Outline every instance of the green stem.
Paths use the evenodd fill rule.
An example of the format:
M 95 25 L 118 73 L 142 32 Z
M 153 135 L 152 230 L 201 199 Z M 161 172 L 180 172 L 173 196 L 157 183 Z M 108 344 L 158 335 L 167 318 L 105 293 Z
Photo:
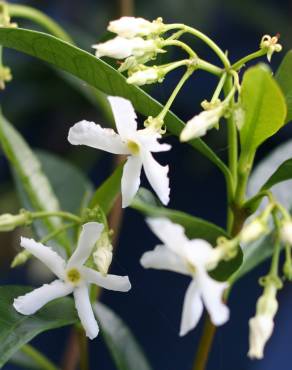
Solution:
M 73 41 L 69 35 L 54 21 L 49 17 L 40 11 L 29 6 L 12 4 L 7 4 L 10 17 L 17 17 L 27 19 L 38 24 L 45 29 L 50 33 L 59 38 L 69 43 L 73 43 Z
M 44 237 L 42 238 L 40 242 L 44 244 L 45 243 L 52 239 L 61 233 L 75 226 L 77 224 L 75 223 L 71 223 L 66 225 L 65 225 L 53 231 Z M 66 251 L 67 257 L 69 257 L 71 253 L 71 249 L 69 245 L 66 243 L 65 247 Z
M 190 67 L 186 70 L 186 71 L 177 85 L 173 91 L 164 107 L 157 117 L 158 120 L 162 120 L 163 121 L 170 108 L 179 92 L 183 86 L 184 84 L 192 74 L 194 71 L 194 69 Z
M 218 45 L 211 39 L 206 35 L 198 30 L 189 26 L 187 26 L 183 24 L 171 24 L 173 25 L 169 25 L 166 29 L 166 31 L 176 29 L 180 29 L 186 32 L 191 34 L 196 37 L 200 39 L 204 42 L 215 52 L 222 62 L 225 68 L 228 69 L 230 68 L 230 63 L 228 58 Z
M 88 344 L 88 340 L 83 329 L 84 328 L 77 328 L 77 332 L 79 341 L 80 355 L 80 370 L 89 370 L 89 361 Z
M 230 69 L 235 70 L 235 71 L 240 69 L 248 62 L 254 59 L 258 58 L 267 54 L 267 51 L 263 49 L 261 49 L 257 51 L 246 56 L 239 60 L 230 67 Z
M 226 72 L 225 74 L 224 72 L 221 77 L 215 90 L 211 99 L 211 103 L 213 103 L 217 101 L 219 99 L 220 95 L 221 92 L 224 86 L 227 76 Z
M 163 42 L 163 47 L 168 46 L 176 46 L 181 48 L 189 54 L 191 58 L 195 58 L 197 56 L 193 49 L 183 42 L 178 40 L 167 40 Z
M 268 275 L 275 277 L 276 279 L 278 278 L 279 262 L 281 250 L 280 233 L 281 225 L 279 220 L 275 211 L 273 211 L 273 218 L 276 228 L 277 237 L 276 237 L 274 249 L 272 259 L 270 270 L 270 274 Z
M 27 356 L 31 358 L 41 369 L 48 370 L 59 370 L 49 359 L 33 347 L 31 345 L 25 344 L 27 345 L 22 346 L 20 350 L 22 352 Z
M 81 223 L 81 218 L 71 213 L 62 211 L 41 211 L 37 212 L 32 212 L 31 215 L 32 219 L 46 218 L 51 217 L 57 217 L 65 219 L 72 221 L 76 223 Z

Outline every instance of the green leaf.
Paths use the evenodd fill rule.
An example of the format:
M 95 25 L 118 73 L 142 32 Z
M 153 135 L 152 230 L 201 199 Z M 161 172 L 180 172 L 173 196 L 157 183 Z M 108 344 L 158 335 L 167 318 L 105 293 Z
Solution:
M 240 135 L 242 152 L 242 156 L 245 157 L 255 152 L 258 146 L 264 142 L 268 138 L 274 134 L 284 125 L 287 111 L 285 99 L 280 89 L 275 80 L 272 76 L 270 70 L 264 65 L 259 65 L 246 70 L 248 71 L 244 74 L 241 93 L 241 101 L 245 116 L 244 124 L 240 131 Z
M 123 168 L 124 162 L 118 166 L 110 177 L 106 179 L 96 191 L 91 200 L 89 204 L 90 207 L 100 206 L 103 210 L 105 214 L 108 214 L 112 208 L 120 192 L 120 187 Z
M 99 322 L 105 342 L 110 352 L 118 370 L 152 370 L 142 350 L 130 330 L 117 314 L 115 314 L 111 309 L 100 303 L 94 304 L 94 311 Z
M 91 54 L 80 49 L 55 37 L 39 32 L 22 29 L 0 28 L 0 44 L 5 47 L 11 48 L 25 53 L 43 60 L 50 63 L 58 68 L 68 72 L 84 81 L 90 85 L 109 95 L 121 96 L 130 100 L 137 111 L 146 116 L 155 116 L 162 110 L 162 105 L 141 89 L 135 86 L 127 84 L 125 77 L 109 65 Z M 188 142 L 195 148 L 203 154 L 222 170 L 224 165 L 217 155 L 200 139 L 196 139 Z M 178 117 L 170 111 L 165 118 L 165 122 L 169 131 L 178 137 L 185 124 Z
M 213 246 L 216 245 L 217 238 L 221 236 L 227 236 L 226 231 L 216 225 L 202 219 L 190 215 L 180 211 L 168 209 L 158 205 L 158 203 L 148 190 L 141 188 L 131 205 L 131 207 L 139 211 L 149 217 L 165 217 L 170 219 L 170 220 L 183 226 L 189 239 L 201 238 L 206 240 L 212 244 Z M 227 262 L 221 262 L 217 268 L 210 274 L 218 280 L 225 280 L 238 269 L 242 261 L 241 249 L 235 258 Z
M 63 298 L 55 300 L 48 304 L 36 314 L 32 316 L 25 316 L 17 313 L 12 305 L 14 298 L 24 294 L 31 290 L 27 287 L 13 286 L 2 286 L 0 289 L 0 314 L 1 318 L 0 325 L 0 368 L 2 368 L 5 364 L 23 345 L 27 343 L 39 334 L 45 331 L 73 324 L 78 321 L 75 311 L 73 300 L 69 298 Z
M 286 101 L 288 109 L 286 120 L 286 122 L 290 122 L 292 119 L 292 50 L 290 50 L 285 56 L 281 64 L 278 69 L 275 77 L 284 94 Z
M 33 369 L 40 370 L 40 368 L 38 364 L 30 357 L 26 354 L 20 350 L 18 352 L 14 353 L 12 357 L 9 359 L 9 363 L 15 364 L 16 366 L 29 369 L 31 370 Z
M 59 202 L 47 178 L 43 173 L 41 164 L 26 142 L 18 132 L 5 118 L 1 113 L 0 116 L 0 141 L 3 150 L 17 179 L 17 183 L 22 199 L 26 198 L 26 202 L 25 206 L 30 210 L 45 211 L 59 211 L 60 207 Z M 60 220 L 56 218 L 49 218 L 40 223 L 35 223 L 40 237 L 52 231 L 61 225 Z M 65 246 L 67 241 L 63 234 L 58 237 L 59 244 Z
M 262 187 L 262 191 L 268 189 L 272 187 L 276 184 L 287 180 L 292 179 L 292 159 L 288 159 L 278 167 L 278 168 Z

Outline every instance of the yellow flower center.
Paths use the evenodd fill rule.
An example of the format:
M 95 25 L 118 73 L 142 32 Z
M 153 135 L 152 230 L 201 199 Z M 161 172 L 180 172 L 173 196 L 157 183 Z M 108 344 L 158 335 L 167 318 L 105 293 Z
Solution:
M 128 149 L 130 150 L 131 154 L 136 155 L 138 155 L 140 152 L 140 145 L 136 142 L 132 140 L 128 140 L 127 143 Z
M 67 277 L 70 282 L 75 285 L 76 284 L 81 280 L 81 275 L 77 268 L 73 268 L 67 271 Z

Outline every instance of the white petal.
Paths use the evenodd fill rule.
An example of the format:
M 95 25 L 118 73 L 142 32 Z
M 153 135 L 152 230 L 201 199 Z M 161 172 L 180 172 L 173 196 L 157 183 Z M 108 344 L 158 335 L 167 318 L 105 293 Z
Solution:
M 71 144 L 76 145 L 84 145 L 111 153 L 116 154 L 129 154 L 129 151 L 125 144 L 122 141 L 121 137 L 111 129 L 107 128 L 102 128 L 100 125 L 84 120 L 77 123 L 69 129 L 68 140 Z
M 68 268 L 72 266 L 80 266 L 84 264 L 89 257 L 95 244 L 99 238 L 104 227 L 102 224 L 95 222 L 88 222 L 82 226 L 82 230 L 80 234 L 77 247 L 74 252 L 70 258 L 68 262 L 67 267 Z
M 162 166 L 155 160 L 150 152 L 145 152 L 143 156 L 143 167 L 145 171 L 146 176 L 150 184 L 164 205 L 167 205 L 169 201 L 169 195 L 170 191 L 168 174 L 169 168 L 168 166 Z
M 167 151 L 171 149 L 171 145 L 167 144 L 162 144 L 157 141 L 161 139 L 161 135 L 156 131 L 150 128 L 145 128 L 147 129 L 142 129 L 137 131 L 137 136 L 138 140 L 142 145 L 145 150 L 152 152 L 162 152 Z
M 121 182 L 122 202 L 122 207 L 124 208 L 128 206 L 132 201 L 138 190 L 140 185 L 140 177 L 142 165 L 141 157 L 137 156 L 129 156 L 125 164 L 123 169 L 123 173 Z
M 229 284 L 216 281 L 209 276 L 205 270 L 201 269 L 196 269 L 196 278 L 198 282 L 201 292 L 202 297 L 206 308 L 210 316 L 212 323 L 217 326 L 222 325 L 229 319 L 229 309 L 224 303 L 222 299 L 224 290 L 225 290 Z
M 55 299 L 66 296 L 71 293 L 73 289 L 70 285 L 63 282 L 59 280 L 56 280 L 49 284 L 44 284 L 43 286 L 15 299 L 13 305 L 16 310 L 20 313 L 24 315 L 32 315 L 49 302 Z
M 90 300 L 89 295 L 88 289 L 86 285 L 82 285 L 76 288 L 75 288 L 73 293 L 75 300 L 75 305 L 82 325 L 88 338 L 93 339 L 97 336 L 99 332 L 99 328 L 93 312 Z
M 115 291 L 126 292 L 130 290 L 131 289 L 131 285 L 128 276 L 120 276 L 109 274 L 105 276 L 98 272 L 90 268 L 88 268 L 84 266 L 83 268 L 82 266 L 82 274 L 88 283 L 91 283 L 99 286 L 106 289 Z
M 191 263 L 193 265 L 197 267 L 201 267 L 205 269 L 208 264 L 213 261 L 214 255 L 214 249 L 211 244 L 206 241 L 207 240 L 199 239 L 194 239 L 189 241 L 184 247 L 185 251 L 185 255 L 187 258 Z
M 173 222 L 166 218 L 147 218 L 147 222 L 150 228 L 156 235 L 165 245 L 173 250 L 176 254 L 181 254 L 185 244 L 189 243 L 189 241 L 185 235 L 184 229 L 181 225 L 173 223 Z
M 108 99 L 111 105 L 114 117 L 117 130 L 121 137 L 126 139 L 129 138 L 136 132 L 137 128 L 136 114 L 132 104 L 129 100 L 119 97 L 109 96 Z
M 46 246 L 41 243 L 39 243 L 32 239 L 24 238 L 26 237 L 21 237 L 21 241 L 20 245 L 41 261 L 43 263 L 57 276 L 62 279 L 64 276 L 64 271 L 66 263 L 61 256 L 60 256 L 54 251 L 49 247 Z
M 112 57 L 110 58 L 122 59 L 126 58 L 132 55 L 133 49 L 135 42 L 132 41 L 135 39 L 127 39 L 123 37 L 118 36 L 103 43 L 102 43 L 91 46 L 96 50 L 95 56 L 99 58 L 105 56 Z
M 189 272 L 185 263 L 183 259 L 171 250 L 163 245 L 157 245 L 154 250 L 144 253 L 140 260 L 140 262 L 144 268 L 151 268 L 155 269 L 172 271 L 177 272 L 183 274 L 189 275 Z
M 196 326 L 202 314 L 203 310 L 203 304 L 200 296 L 200 292 L 196 281 L 192 280 L 186 292 L 183 305 L 182 319 L 181 320 L 180 336 L 184 336 L 186 334 Z

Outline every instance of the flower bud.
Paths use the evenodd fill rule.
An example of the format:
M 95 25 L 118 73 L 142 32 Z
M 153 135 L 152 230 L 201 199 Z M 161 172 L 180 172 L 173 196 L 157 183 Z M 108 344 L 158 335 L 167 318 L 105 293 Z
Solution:
M 11 20 L 8 9 L 8 8 L 4 1 L 0 2 L 0 27 L 11 28 L 15 28 L 17 27 L 17 23 L 11 22 Z
M 105 56 L 118 59 L 123 59 L 127 58 L 131 56 L 142 57 L 145 53 L 149 53 L 159 51 L 159 42 L 156 40 L 145 40 L 139 37 L 129 39 L 118 36 L 104 43 L 93 45 L 93 48 L 96 49 L 96 57 L 100 58 L 101 57 Z
M 191 120 L 189 120 L 184 128 L 181 133 L 180 138 L 182 142 L 188 141 L 192 139 L 200 137 L 205 135 L 207 131 L 215 126 L 223 115 L 226 107 L 222 104 L 218 105 L 218 106 L 202 112 L 198 115 L 194 116 Z
M 14 268 L 23 264 L 27 262 L 31 255 L 27 250 L 26 250 L 19 252 L 14 258 L 11 264 L 11 267 Z
M 127 79 L 127 83 L 135 85 L 140 86 L 147 84 L 151 84 L 157 82 L 157 81 L 161 82 L 163 73 L 158 73 L 160 72 L 158 68 L 154 67 L 150 67 L 143 70 L 138 71 L 134 73 Z
M 93 254 L 93 259 L 95 264 L 97 268 L 103 275 L 107 274 L 112 261 L 113 254 L 112 252 L 113 248 L 111 243 L 109 239 L 108 231 L 104 231 L 106 232 L 103 232 L 100 238 L 97 242 L 96 249 L 94 253 Z
M 17 215 L 7 214 L 2 214 L 0 217 L 0 232 L 2 232 L 11 231 L 20 226 L 25 226 L 30 224 L 31 222 L 31 218 L 30 213 L 26 211 L 22 211 L 21 213 Z
M 107 29 L 111 32 L 115 33 L 120 36 L 126 38 L 132 38 L 138 36 L 148 36 L 151 34 L 158 34 L 163 32 L 165 26 L 163 25 L 161 17 L 152 22 L 142 18 L 130 17 L 124 16 L 117 20 L 111 21 Z
M 282 49 L 282 45 L 278 43 L 279 37 L 279 35 L 274 36 L 272 37 L 269 35 L 264 35 L 262 38 L 260 45 L 261 50 L 262 49 L 266 49 L 267 53 L 267 58 L 270 63 L 271 59 L 271 58 L 274 52 L 280 52 Z
M 278 308 L 278 303 L 276 299 L 276 287 L 273 285 L 266 288 L 268 288 L 264 293 L 259 299 L 257 303 L 257 307 L 256 316 L 249 320 L 249 325 L 250 329 L 249 342 L 249 350 L 248 355 L 250 358 L 259 359 L 263 358 L 264 348 L 267 342 L 271 336 L 273 331 L 274 326 L 274 322 L 273 320 Z
M 4 90 L 5 89 L 5 85 L 6 83 L 11 81 L 12 80 L 12 76 L 11 71 L 9 67 L 1 66 L 0 67 L 0 90 Z
M 280 232 L 280 236 L 283 243 L 287 244 L 292 245 L 292 222 L 290 221 L 285 221 L 282 225 Z
M 267 224 L 262 221 L 258 219 L 254 219 L 252 222 L 245 226 L 244 227 L 240 234 L 240 242 L 248 244 L 256 240 L 266 234 L 268 231 Z

